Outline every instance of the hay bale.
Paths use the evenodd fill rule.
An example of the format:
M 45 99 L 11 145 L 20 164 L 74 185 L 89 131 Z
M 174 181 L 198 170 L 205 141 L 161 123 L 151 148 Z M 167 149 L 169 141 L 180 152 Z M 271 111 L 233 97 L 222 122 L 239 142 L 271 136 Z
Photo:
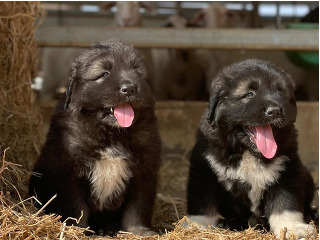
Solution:
M 42 119 L 34 102 L 35 98 L 31 88 L 32 79 L 36 76 L 37 62 L 37 46 L 34 38 L 34 34 L 36 27 L 35 21 L 41 16 L 41 8 L 39 2 L 1 2 L 0 15 L 0 30 L 1 34 L 0 55 L 1 76 L 0 83 L 0 150 L 9 147 L 15 150 L 7 152 L 7 158 L 10 162 L 21 163 L 29 170 L 39 154 L 39 146 L 41 142 L 41 127 Z

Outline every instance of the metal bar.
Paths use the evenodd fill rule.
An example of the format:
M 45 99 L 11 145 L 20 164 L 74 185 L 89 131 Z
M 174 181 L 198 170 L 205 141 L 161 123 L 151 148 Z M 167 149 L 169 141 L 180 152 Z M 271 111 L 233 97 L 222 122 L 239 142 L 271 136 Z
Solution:
M 88 2 L 82 1 L 47 1 L 43 3 L 50 4 L 62 4 L 62 3 L 66 5 L 98 5 L 102 3 L 99 1 L 92 1 Z M 286 1 L 282 3 L 285 4 L 294 4 L 292 3 L 307 4 L 312 5 L 318 2 L 316 1 Z M 221 4 L 230 3 L 239 3 L 240 1 L 220 1 Z M 274 4 L 279 2 L 277 1 L 259 1 L 259 3 L 267 3 Z M 192 1 L 195 2 L 207 3 L 209 4 L 212 2 L 210 1 Z M 241 1 L 242 4 L 243 3 L 251 3 L 255 1 Z M 171 2 L 175 2 L 173 1 L 168 1 Z
M 292 50 L 315 51 L 319 51 L 319 30 L 309 30 L 283 29 L 281 30 L 267 29 L 258 30 L 254 29 L 226 29 L 220 30 L 198 29 L 194 28 L 190 29 L 146 28 L 129 28 L 125 29 L 98 27 L 40 27 L 36 33 L 36 39 L 39 46 L 44 47 L 56 46 L 63 47 L 87 47 L 96 42 L 110 38 L 118 38 L 123 41 L 131 43 L 134 47 L 143 48 L 167 48 L 190 49 L 223 49 L 274 50 Z

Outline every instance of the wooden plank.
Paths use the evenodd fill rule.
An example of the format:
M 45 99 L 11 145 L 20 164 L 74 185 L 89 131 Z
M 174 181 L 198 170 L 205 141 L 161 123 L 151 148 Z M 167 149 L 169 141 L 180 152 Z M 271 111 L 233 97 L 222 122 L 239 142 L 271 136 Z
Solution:
M 117 38 L 130 43 L 135 47 L 142 48 L 165 48 L 198 49 L 202 48 L 213 49 L 242 49 L 255 50 L 259 49 L 264 50 L 293 50 L 318 51 L 319 47 L 319 30 L 301 30 L 283 29 L 279 30 L 269 29 L 225 29 L 221 30 L 201 29 L 194 28 L 190 29 L 146 28 L 129 28 L 125 29 L 98 27 L 40 27 L 36 33 L 36 39 L 40 47 L 60 46 L 58 47 L 87 47 L 96 42 L 110 38 Z

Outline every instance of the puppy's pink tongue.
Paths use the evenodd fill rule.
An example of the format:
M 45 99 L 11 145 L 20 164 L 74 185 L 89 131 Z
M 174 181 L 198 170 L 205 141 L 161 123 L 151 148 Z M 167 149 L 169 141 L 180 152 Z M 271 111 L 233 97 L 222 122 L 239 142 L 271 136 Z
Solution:
M 277 149 L 277 145 L 273 136 L 272 128 L 271 128 L 270 124 L 262 126 L 257 126 L 255 127 L 256 133 L 256 143 L 257 147 L 265 157 L 269 159 L 273 158 L 275 154 Z
M 130 127 L 132 124 L 134 117 L 134 111 L 132 107 L 129 103 L 125 103 L 119 105 L 114 108 L 114 115 L 116 118 L 119 125 L 123 127 Z

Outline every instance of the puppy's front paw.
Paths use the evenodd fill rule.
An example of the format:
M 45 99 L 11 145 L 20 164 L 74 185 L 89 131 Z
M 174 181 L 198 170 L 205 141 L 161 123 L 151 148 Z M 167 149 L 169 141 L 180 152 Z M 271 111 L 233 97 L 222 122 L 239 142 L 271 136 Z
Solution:
M 293 234 L 294 235 L 298 238 L 315 237 L 316 233 L 315 227 L 314 226 L 302 223 L 298 224 L 297 224 L 292 228 L 294 229 L 288 229 L 289 234 Z
M 294 235 L 295 238 L 300 239 L 310 238 L 313 239 L 316 235 L 316 230 L 314 226 L 303 223 L 297 223 L 295 224 L 286 228 L 285 232 L 281 233 L 283 230 L 284 232 L 284 228 L 280 229 L 280 228 L 275 229 L 274 232 L 278 238 L 282 239 L 285 238 L 289 239 L 291 235 Z
M 316 233 L 315 227 L 309 224 L 304 223 L 302 213 L 297 212 L 293 212 L 285 211 L 283 213 L 279 214 L 272 214 L 270 217 L 269 221 L 271 229 L 275 234 L 277 238 L 281 238 L 281 230 L 283 231 L 284 227 L 288 230 L 287 231 L 283 237 L 289 238 L 292 235 L 299 239 L 309 237 L 315 237 Z

